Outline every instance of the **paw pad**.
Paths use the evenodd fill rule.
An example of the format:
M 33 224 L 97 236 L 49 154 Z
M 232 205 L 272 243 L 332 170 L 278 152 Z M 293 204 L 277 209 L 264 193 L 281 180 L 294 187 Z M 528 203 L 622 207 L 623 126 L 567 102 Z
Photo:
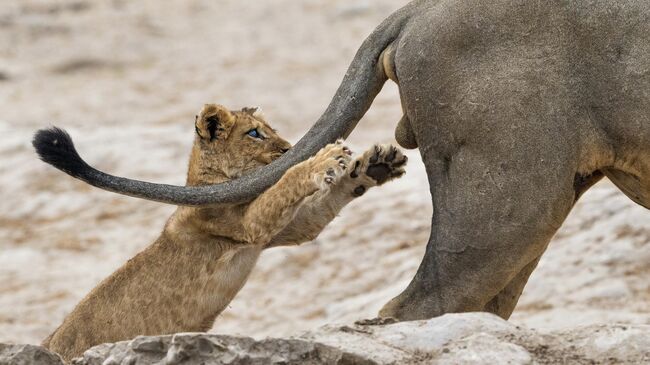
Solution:
M 381 184 L 388 180 L 391 175 L 391 169 L 389 165 L 381 163 L 383 164 L 378 164 L 370 165 L 365 173 L 369 176 L 379 184 Z
M 351 194 L 355 197 L 359 197 L 363 195 L 366 191 L 366 190 L 365 186 L 361 185 L 359 186 L 358 186 L 353 190 L 353 194 Z
M 368 159 L 368 165 L 366 169 L 365 174 L 374 180 L 379 185 L 383 184 L 391 179 L 401 177 L 405 172 L 403 168 L 408 159 L 395 147 L 391 145 L 385 145 L 383 146 L 375 145 Z M 353 179 L 358 172 L 359 162 L 356 162 L 354 170 L 351 175 Z

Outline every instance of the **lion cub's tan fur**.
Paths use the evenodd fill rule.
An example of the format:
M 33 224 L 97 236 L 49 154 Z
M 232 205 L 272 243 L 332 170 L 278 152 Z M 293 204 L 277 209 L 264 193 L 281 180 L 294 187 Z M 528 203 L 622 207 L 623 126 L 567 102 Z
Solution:
M 204 207 L 179 207 L 169 219 L 158 239 L 94 288 L 76 307 L 53 334 L 43 344 L 69 360 L 94 345 L 128 339 L 137 336 L 209 330 L 217 316 L 243 286 L 262 249 L 274 246 L 298 244 L 315 238 L 346 204 L 369 188 L 401 175 L 406 158 L 392 146 L 377 146 L 352 161 L 349 150 L 339 142 L 327 146 L 312 158 L 289 169 L 280 181 L 250 203 Z M 191 154 L 186 185 L 214 184 L 235 178 L 251 169 L 268 164 L 290 148 L 290 144 L 279 136 L 252 108 L 232 112 L 219 105 L 206 105 L 196 119 L 196 137 Z M 258 137 L 249 135 L 254 129 Z

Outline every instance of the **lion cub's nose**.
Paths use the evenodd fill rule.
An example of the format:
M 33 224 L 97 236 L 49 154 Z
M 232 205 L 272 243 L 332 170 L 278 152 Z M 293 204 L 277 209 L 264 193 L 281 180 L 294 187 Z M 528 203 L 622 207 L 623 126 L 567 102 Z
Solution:
M 290 148 L 282 148 L 281 151 L 283 154 L 290 150 Z

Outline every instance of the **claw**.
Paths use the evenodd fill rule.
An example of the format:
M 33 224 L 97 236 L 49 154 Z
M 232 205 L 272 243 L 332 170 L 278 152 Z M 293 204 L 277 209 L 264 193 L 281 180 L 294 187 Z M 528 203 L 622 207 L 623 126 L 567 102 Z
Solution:
M 356 160 L 354 168 L 350 175 L 351 178 L 357 178 L 358 176 L 358 170 L 360 165 L 360 161 Z
M 405 171 L 396 171 L 390 174 L 391 178 L 397 178 L 402 176 L 403 174 L 404 176 Z
M 390 162 L 394 160 L 396 156 L 397 152 L 397 149 L 393 146 L 391 146 L 389 152 L 389 153 L 385 158 L 386 161 Z
M 403 156 L 403 159 L 400 161 L 395 162 L 391 165 L 394 167 L 400 167 L 404 165 L 408 160 L 407 156 Z
M 369 163 L 373 164 L 377 163 L 380 156 L 381 150 L 380 146 L 376 145 L 374 147 L 375 151 L 374 155 L 369 159 Z

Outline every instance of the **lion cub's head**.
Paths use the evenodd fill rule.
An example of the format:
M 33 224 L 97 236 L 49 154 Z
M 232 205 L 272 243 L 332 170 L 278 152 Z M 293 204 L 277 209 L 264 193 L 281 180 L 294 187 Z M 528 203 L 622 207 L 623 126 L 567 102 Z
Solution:
M 291 147 L 290 143 L 280 137 L 272 127 L 257 112 L 257 108 L 244 108 L 240 111 L 231 111 L 220 105 L 212 104 L 206 104 L 196 117 L 195 124 L 196 136 L 190 160 L 187 185 L 198 185 L 215 183 L 236 178 L 249 170 L 268 164 L 279 157 Z

